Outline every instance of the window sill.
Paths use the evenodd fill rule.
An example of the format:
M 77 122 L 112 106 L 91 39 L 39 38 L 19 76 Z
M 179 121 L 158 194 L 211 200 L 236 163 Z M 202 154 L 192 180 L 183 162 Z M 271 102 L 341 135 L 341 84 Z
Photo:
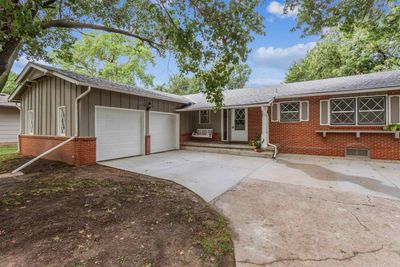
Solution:
M 347 134 L 352 133 L 356 135 L 356 138 L 360 138 L 361 134 L 393 134 L 395 139 L 400 139 L 400 131 L 393 131 L 375 130 L 316 130 L 316 133 L 321 133 L 323 138 L 324 138 L 328 135 L 326 134 Z

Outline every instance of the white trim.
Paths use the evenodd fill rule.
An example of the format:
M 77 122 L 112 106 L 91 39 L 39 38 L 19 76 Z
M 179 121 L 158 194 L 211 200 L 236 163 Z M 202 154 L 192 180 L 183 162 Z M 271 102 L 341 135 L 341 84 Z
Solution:
M 320 125 L 330 125 L 330 100 L 328 99 L 323 99 L 325 100 L 320 100 L 320 108 L 319 106 L 320 112 Z M 322 123 L 322 102 L 327 102 L 327 123 Z
M 67 117 L 67 110 L 65 105 L 61 106 L 58 106 L 57 109 L 57 119 L 56 123 L 57 129 L 57 136 L 66 136 L 66 132 L 67 126 L 66 124 L 67 120 L 66 115 Z M 61 130 L 60 125 L 61 127 L 60 120 L 60 111 L 63 107 L 65 111 L 64 110 L 65 118 L 65 127 L 64 131 L 65 131 L 62 135 Z
M 392 122 L 391 113 L 391 98 L 393 97 L 397 97 L 399 102 L 399 113 L 398 115 L 400 120 L 400 95 L 391 95 L 387 97 L 388 105 L 388 124 L 397 124 L 394 122 Z M 399 123 L 398 121 L 397 123 Z
M 273 101 L 272 99 L 270 102 L 262 103 L 258 104 L 244 105 L 226 106 L 222 107 L 221 110 L 224 109 L 234 109 L 245 108 L 258 107 L 267 106 L 271 106 L 271 105 Z M 205 108 L 187 109 L 186 108 L 176 109 L 177 112 L 188 112 L 206 110 L 213 110 L 213 108 L 211 107 L 205 107 Z
M 301 102 L 303 101 L 297 100 L 290 100 L 292 101 L 287 101 L 277 102 L 278 104 L 279 109 L 278 110 L 279 114 L 278 119 L 279 117 L 279 122 L 282 123 L 297 123 L 302 122 L 301 119 Z M 299 120 L 297 121 L 281 121 L 281 107 L 280 109 L 281 104 L 285 104 L 286 103 L 299 103 Z
M 279 102 L 277 103 L 273 103 L 271 106 L 271 121 L 274 122 L 279 122 L 280 116 L 279 117 L 280 112 L 278 111 L 280 111 L 280 107 Z M 276 109 L 277 115 L 275 120 L 274 117 L 275 114 L 273 110 L 274 110 L 274 105 L 276 105 Z
M 309 111 L 309 102 L 308 100 L 306 101 L 300 101 L 300 120 L 301 122 L 305 122 L 309 121 L 309 116 L 310 118 Z M 304 120 L 302 119 L 303 111 L 302 105 L 303 103 L 307 103 L 307 118 Z
M 210 111 L 212 110 L 200 110 L 198 111 L 199 121 L 199 125 L 210 125 L 211 123 L 211 113 Z M 207 111 L 208 113 L 208 122 L 206 123 L 202 123 L 201 120 L 201 112 L 203 111 Z
M 303 94 L 294 95 L 280 96 L 276 96 L 276 99 L 282 99 L 293 98 L 302 97 L 321 96 L 337 95 L 356 94 L 363 94 L 365 93 L 387 91 L 400 90 L 400 89 L 399 85 L 395 87 L 375 88 L 369 89 L 363 89 L 348 91 L 344 91 L 324 92 L 315 93 Z
M 384 126 L 388 125 L 389 120 L 388 119 L 388 112 L 389 108 L 388 103 L 388 97 L 387 93 L 382 95 L 363 95 L 355 96 L 341 97 L 329 98 L 329 126 L 334 127 L 355 127 L 353 126 L 362 127 L 368 127 L 370 126 L 375 127 Z M 358 111 L 359 113 L 358 106 L 358 98 L 367 98 L 369 97 L 386 97 L 386 106 L 385 123 L 383 124 L 359 124 L 358 119 Z M 331 113 L 330 104 L 331 100 L 344 99 L 348 99 L 351 98 L 355 99 L 355 123 L 353 124 L 331 124 Z
M 30 109 L 32 110 L 28 110 L 27 117 L 27 133 L 30 135 L 34 135 L 35 124 L 34 115 L 34 110 Z M 32 114 L 31 119 L 29 114 Z M 32 124 L 32 129 L 31 130 L 30 126 Z M 30 120 L 32 121 L 32 123 L 31 122 L 30 124 Z

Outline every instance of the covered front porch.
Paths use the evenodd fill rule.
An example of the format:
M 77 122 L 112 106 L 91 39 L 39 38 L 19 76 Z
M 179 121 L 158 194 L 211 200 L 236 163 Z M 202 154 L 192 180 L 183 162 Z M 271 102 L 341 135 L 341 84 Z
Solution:
M 210 109 L 189 110 L 191 111 L 180 110 L 180 138 L 181 148 L 199 151 L 224 153 L 229 154 L 270 157 L 274 156 L 274 147 L 269 145 L 269 141 L 268 128 L 269 124 L 268 105 L 261 106 L 248 106 L 226 107 L 218 111 Z M 249 141 L 257 139 L 263 140 L 262 145 L 263 152 L 254 152 L 253 147 L 249 145 Z

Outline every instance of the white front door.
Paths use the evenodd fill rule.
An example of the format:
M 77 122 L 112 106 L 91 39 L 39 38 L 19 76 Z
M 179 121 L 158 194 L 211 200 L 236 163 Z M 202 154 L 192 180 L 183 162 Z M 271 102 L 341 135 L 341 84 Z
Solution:
M 150 152 L 154 153 L 179 149 L 179 114 L 168 113 L 158 112 L 154 112 L 150 111 L 149 118 L 149 130 L 151 143 L 150 148 Z
M 237 109 L 232 109 L 231 112 L 231 141 L 243 141 L 247 142 L 248 140 L 248 115 L 247 108 L 239 108 Z

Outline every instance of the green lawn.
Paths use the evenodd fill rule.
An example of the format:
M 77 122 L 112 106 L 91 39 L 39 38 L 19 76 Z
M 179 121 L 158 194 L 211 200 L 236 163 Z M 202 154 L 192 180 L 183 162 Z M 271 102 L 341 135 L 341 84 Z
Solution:
M 5 146 L 1 147 L 0 145 L 0 155 L 10 154 L 12 153 L 16 153 L 17 151 L 17 146 Z

